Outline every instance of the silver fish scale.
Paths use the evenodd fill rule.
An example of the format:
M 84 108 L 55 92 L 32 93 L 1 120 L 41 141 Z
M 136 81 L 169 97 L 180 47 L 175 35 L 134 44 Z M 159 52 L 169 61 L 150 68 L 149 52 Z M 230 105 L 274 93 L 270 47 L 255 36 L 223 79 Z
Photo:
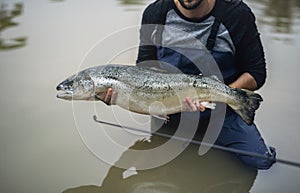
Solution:
M 112 87 L 119 91 L 124 92 L 141 92 L 140 94 L 147 98 L 156 95 L 156 97 L 161 96 L 161 98 L 166 98 L 175 94 L 187 91 L 187 88 L 192 89 L 198 88 L 197 90 L 201 89 L 201 92 L 198 92 L 200 98 L 207 99 L 211 97 L 207 94 L 211 95 L 213 91 L 219 92 L 223 95 L 232 95 L 232 92 L 227 86 L 220 82 L 210 78 L 199 75 L 189 75 L 181 73 L 170 73 L 159 70 L 134 66 L 116 65 L 107 65 L 105 66 L 98 66 L 88 69 L 89 73 L 88 74 L 92 77 L 96 77 L 98 83 L 99 82 L 104 81 L 103 78 L 107 80 L 107 87 Z M 219 93 L 216 97 L 220 97 Z M 214 97 L 217 94 L 213 94 Z
M 119 80 L 127 83 L 134 87 L 136 89 L 143 88 L 146 92 L 146 89 L 149 89 L 149 91 L 154 92 L 165 92 L 174 89 L 186 88 L 186 86 L 190 85 L 194 80 L 188 76 L 184 74 L 182 74 L 176 73 L 175 77 L 174 74 L 166 73 L 152 69 L 143 68 L 135 67 L 121 67 L 123 72 L 120 77 Z
M 57 96 L 60 98 L 70 100 L 82 100 L 101 99 L 101 92 L 106 92 L 107 88 L 112 88 L 117 91 L 116 104 L 125 109 L 135 112 L 145 114 L 166 115 L 181 112 L 183 104 L 182 105 L 183 98 L 188 97 L 192 99 L 203 101 L 222 102 L 227 104 L 247 122 L 247 124 L 252 124 L 254 119 L 255 111 L 259 106 L 262 99 L 260 95 L 253 92 L 239 89 L 234 89 L 229 87 L 220 81 L 213 77 L 206 77 L 198 75 L 190 75 L 179 73 L 171 73 L 160 70 L 134 66 L 116 65 L 106 65 L 104 66 L 97 66 L 81 71 L 77 75 L 67 79 L 57 86 L 57 90 L 62 90 L 66 92 Z

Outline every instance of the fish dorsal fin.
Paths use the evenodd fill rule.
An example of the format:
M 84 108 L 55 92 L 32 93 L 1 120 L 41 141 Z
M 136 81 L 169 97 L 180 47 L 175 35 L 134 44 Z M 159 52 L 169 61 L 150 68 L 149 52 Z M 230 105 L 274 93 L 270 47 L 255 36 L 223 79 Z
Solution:
M 216 81 L 221 82 L 223 82 L 215 75 L 211 75 L 210 78 Z

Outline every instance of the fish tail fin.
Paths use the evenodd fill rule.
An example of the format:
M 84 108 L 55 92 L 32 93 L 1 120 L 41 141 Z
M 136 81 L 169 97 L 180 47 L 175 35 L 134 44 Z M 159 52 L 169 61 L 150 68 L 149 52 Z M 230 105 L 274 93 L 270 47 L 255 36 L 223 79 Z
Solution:
M 261 96 L 258 94 L 248 90 L 240 89 L 234 89 L 238 94 L 240 96 L 240 102 L 237 104 L 229 104 L 230 107 L 235 110 L 236 113 L 241 116 L 242 119 L 249 125 L 253 124 L 254 119 L 255 115 L 255 111 L 259 108 L 260 104 L 263 100 Z

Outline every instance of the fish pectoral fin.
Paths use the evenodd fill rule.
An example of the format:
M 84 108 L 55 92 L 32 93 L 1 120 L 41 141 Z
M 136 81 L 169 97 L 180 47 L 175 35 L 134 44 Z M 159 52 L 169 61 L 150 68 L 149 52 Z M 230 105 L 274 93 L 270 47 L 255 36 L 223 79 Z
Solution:
M 97 100 L 103 101 L 101 97 L 101 96 L 96 94 L 95 97 L 96 101 Z
M 95 96 L 95 100 L 101 101 L 107 105 L 109 106 L 112 104 L 109 102 L 107 102 L 103 100 L 103 96 L 101 96 L 97 94 Z

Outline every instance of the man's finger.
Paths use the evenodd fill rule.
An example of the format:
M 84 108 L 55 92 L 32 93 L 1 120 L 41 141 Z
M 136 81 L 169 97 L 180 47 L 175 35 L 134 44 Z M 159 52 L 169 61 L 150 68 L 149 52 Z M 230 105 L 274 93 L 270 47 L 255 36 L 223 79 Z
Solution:
M 116 104 L 117 95 L 117 91 L 111 89 L 111 97 L 110 104 L 112 104 L 112 105 Z
M 197 107 L 193 101 L 192 99 L 188 98 L 187 102 L 188 102 L 189 107 L 191 108 L 192 112 L 196 112 L 197 111 Z
M 186 111 L 193 112 L 197 111 L 197 108 L 193 101 L 188 97 L 187 96 L 184 100 L 184 106 L 186 109 Z
M 204 112 L 206 110 L 205 106 L 203 106 L 198 100 L 194 100 L 196 101 L 194 102 L 196 106 L 199 111 Z
M 103 101 L 104 102 L 108 105 L 112 104 L 111 103 L 112 93 L 113 92 L 111 88 L 110 87 L 107 91 Z

